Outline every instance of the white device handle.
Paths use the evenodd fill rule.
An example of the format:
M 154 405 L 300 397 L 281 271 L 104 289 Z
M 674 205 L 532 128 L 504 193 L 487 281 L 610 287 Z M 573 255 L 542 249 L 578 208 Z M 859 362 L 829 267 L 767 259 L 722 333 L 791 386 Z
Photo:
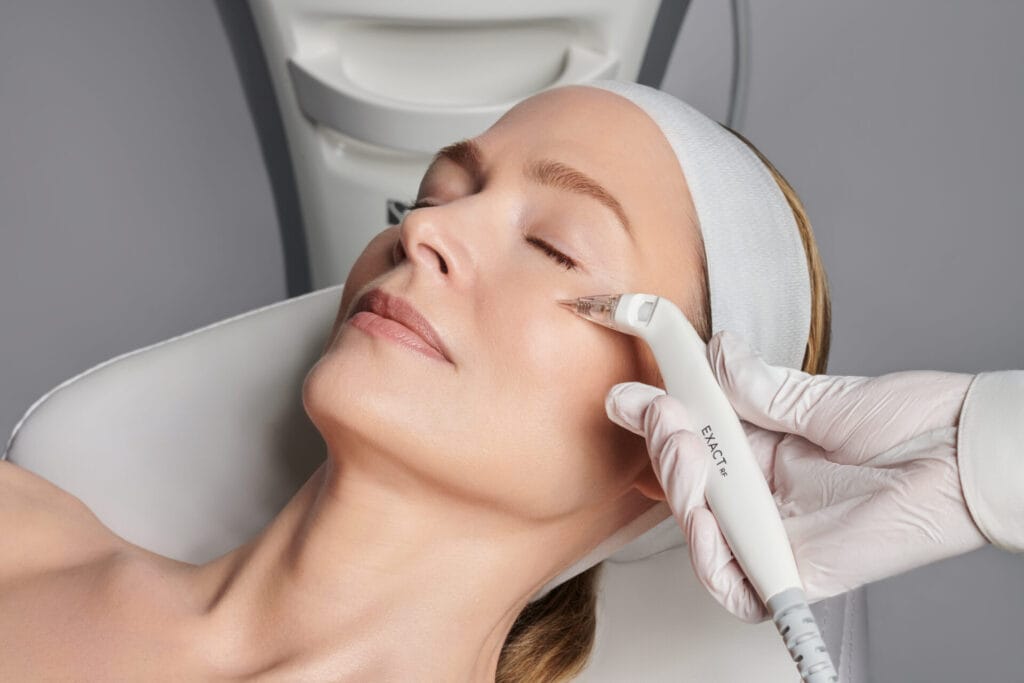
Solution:
M 615 313 L 615 322 L 637 330 L 652 350 L 669 394 L 682 402 L 693 421 L 692 429 L 704 443 L 711 462 L 706 488 L 708 503 L 739 563 L 763 601 L 786 589 L 802 586 L 790 544 L 766 479 L 753 455 L 739 419 L 720 387 L 707 361 L 706 346 L 682 312 L 664 298 L 645 294 L 622 295 Z M 759 558 L 751 564 L 745 558 Z
M 620 294 L 612 319 L 613 326 L 621 331 L 640 337 L 650 346 L 666 386 L 666 392 L 684 404 L 693 422 L 691 428 L 702 440 L 711 463 L 706 485 L 707 501 L 734 556 L 769 611 L 804 681 L 808 683 L 835 683 L 839 680 L 805 596 L 788 536 L 766 479 L 754 457 L 739 418 L 718 383 L 707 359 L 706 346 L 683 313 L 668 299 L 649 294 Z

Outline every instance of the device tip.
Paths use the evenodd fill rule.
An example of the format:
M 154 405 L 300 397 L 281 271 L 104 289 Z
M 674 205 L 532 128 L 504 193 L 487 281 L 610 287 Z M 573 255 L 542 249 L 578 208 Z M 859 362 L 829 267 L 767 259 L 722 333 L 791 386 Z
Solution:
M 585 296 L 572 300 L 557 300 L 560 304 L 584 318 L 606 326 L 613 327 L 610 323 L 622 295 L 618 294 Z
M 578 309 L 577 300 L 573 299 L 562 299 L 556 301 L 565 308 L 575 313 Z

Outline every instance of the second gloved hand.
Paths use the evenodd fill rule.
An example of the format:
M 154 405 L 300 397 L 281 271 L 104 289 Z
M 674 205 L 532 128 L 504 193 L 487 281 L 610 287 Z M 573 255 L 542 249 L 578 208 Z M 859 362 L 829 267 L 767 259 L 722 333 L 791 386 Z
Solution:
M 708 344 L 708 356 L 719 382 L 737 413 L 782 517 L 810 604 L 874 581 L 982 547 L 987 542 L 970 515 L 960 485 L 956 446 L 959 414 L 973 375 L 932 371 L 905 371 L 875 377 L 814 375 L 785 367 L 768 365 L 736 335 L 720 331 Z M 732 554 L 705 499 L 705 483 L 709 469 L 705 447 L 681 403 L 660 389 L 636 381 L 613 385 L 606 400 L 607 415 L 617 424 L 645 437 L 652 465 L 675 517 L 688 540 L 691 563 L 698 578 L 720 604 L 746 622 L 767 620 L 769 614 Z

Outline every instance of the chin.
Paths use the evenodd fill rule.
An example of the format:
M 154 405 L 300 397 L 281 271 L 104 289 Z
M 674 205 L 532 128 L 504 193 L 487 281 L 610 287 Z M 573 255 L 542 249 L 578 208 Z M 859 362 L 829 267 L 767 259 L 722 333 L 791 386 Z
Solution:
M 386 435 L 402 439 L 402 432 L 422 430 L 424 424 L 430 424 L 432 416 L 424 414 L 425 407 L 437 404 L 430 395 L 444 395 L 437 387 L 436 377 L 426 372 L 418 374 L 409 369 L 414 366 L 388 357 L 393 350 L 397 356 L 404 350 L 346 347 L 337 343 L 327 350 L 306 375 L 302 387 L 302 401 L 306 413 L 329 445 L 334 446 L 353 437 L 369 442 L 378 442 Z

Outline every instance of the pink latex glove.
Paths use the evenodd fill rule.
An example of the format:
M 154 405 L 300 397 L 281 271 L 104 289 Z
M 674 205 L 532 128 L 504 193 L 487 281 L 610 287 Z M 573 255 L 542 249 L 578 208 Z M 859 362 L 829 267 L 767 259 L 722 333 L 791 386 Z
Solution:
M 961 408 L 973 375 L 934 371 L 902 371 L 875 377 L 815 375 L 766 363 L 736 335 L 725 330 L 713 336 L 706 351 L 716 376 L 739 417 L 783 519 L 809 604 L 862 585 L 979 548 L 989 543 L 972 519 L 964 499 L 957 464 L 957 429 Z M 692 567 L 700 581 L 720 604 L 744 621 L 756 624 L 769 618 L 768 612 L 731 553 L 704 496 L 708 466 L 706 450 L 681 403 L 658 388 L 634 381 L 613 385 L 605 401 L 609 419 L 646 439 L 654 469 L 676 519 L 688 540 Z

